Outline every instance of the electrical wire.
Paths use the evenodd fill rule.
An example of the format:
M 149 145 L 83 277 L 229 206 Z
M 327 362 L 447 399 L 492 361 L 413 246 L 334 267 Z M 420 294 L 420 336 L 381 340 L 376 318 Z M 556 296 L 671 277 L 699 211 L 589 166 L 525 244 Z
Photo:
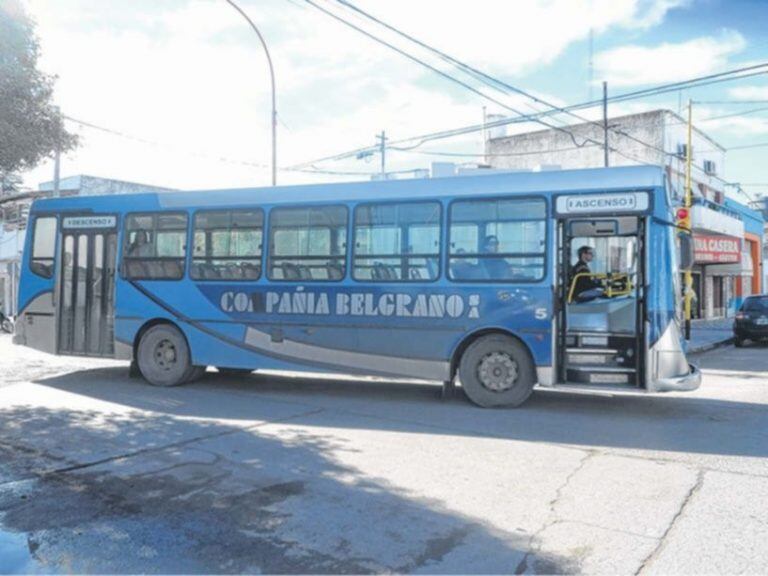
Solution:
M 687 88 L 692 88 L 764 74 L 768 71 L 768 62 L 756 65 L 734 69 L 710 75 L 688 79 L 684 81 L 661 85 L 644 90 L 627 93 L 607 98 L 608 102 L 626 101 L 639 98 L 647 95 L 653 96 Z M 391 142 L 390 147 L 402 143 L 417 142 L 409 148 L 415 148 L 429 141 L 443 139 L 468 134 L 491 128 L 505 126 L 516 123 L 526 122 L 530 120 L 535 121 L 562 112 L 585 109 L 602 104 L 602 100 L 594 100 L 564 107 L 560 107 L 556 110 L 544 112 L 532 117 L 503 119 L 488 123 L 472 125 L 445 131 L 435 132 L 407 138 Z M 324 162 L 341 160 L 360 155 L 365 155 L 377 152 L 378 146 L 365 146 L 348 151 L 294 165 L 296 167 Z M 344 21 L 335 15 L 329 14 L 336 19 Z M 318 7 L 322 12 L 329 13 L 324 9 Z M 370 37 L 368 32 L 363 33 Z M 666 154 L 667 152 L 657 149 Z
M 349 0 L 335 0 L 340 4 L 371 21 L 401 36 L 436 55 L 441 59 L 479 80 L 484 84 L 501 92 L 506 95 L 511 92 L 521 95 L 558 112 L 567 114 L 583 122 L 597 127 L 601 130 L 608 130 L 658 152 L 665 153 L 665 151 L 635 136 L 614 127 L 605 127 L 602 122 L 590 120 L 573 112 L 545 100 L 467 64 L 385 22 L 351 3 Z M 609 146 L 605 139 L 601 144 L 610 150 L 631 159 L 637 159 Z
M 534 121 L 547 127 L 567 134 L 573 141 L 575 146 L 581 146 L 586 142 L 600 143 L 588 138 L 580 145 L 571 131 L 547 122 L 535 116 L 523 113 L 515 108 L 488 95 L 469 84 L 409 53 L 363 29 L 317 4 L 312 0 L 303 0 L 308 4 L 332 18 L 362 34 L 372 40 L 389 48 L 416 63 L 429 69 L 444 78 L 463 87 L 479 96 L 496 104 L 524 118 L 528 121 Z
M 179 150 L 168 144 L 140 137 L 117 130 L 98 125 L 84 120 L 78 119 L 68 115 L 61 115 L 66 120 L 75 123 L 81 126 L 133 141 L 157 147 L 172 149 L 178 152 Z M 191 157 L 202 158 L 229 164 L 239 165 L 252 168 L 269 169 L 270 165 L 241 160 L 233 159 L 221 156 L 213 155 L 192 151 L 180 151 L 184 154 Z M 277 169 L 286 172 L 311 173 L 329 175 L 354 176 L 371 176 L 374 172 L 350 171 L 333 170 L 321 169 L 316 167 L 304 168 L 285 167 Z

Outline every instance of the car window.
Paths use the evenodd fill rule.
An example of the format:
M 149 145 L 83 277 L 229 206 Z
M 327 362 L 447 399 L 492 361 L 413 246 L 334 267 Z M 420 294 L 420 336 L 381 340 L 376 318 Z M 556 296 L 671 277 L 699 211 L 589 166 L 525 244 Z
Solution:
M 768 297 L 760 297 L 758 298 L 752 297 L 747 299 L 744 303 L 744 311 L 751 312 L 768 312 Z

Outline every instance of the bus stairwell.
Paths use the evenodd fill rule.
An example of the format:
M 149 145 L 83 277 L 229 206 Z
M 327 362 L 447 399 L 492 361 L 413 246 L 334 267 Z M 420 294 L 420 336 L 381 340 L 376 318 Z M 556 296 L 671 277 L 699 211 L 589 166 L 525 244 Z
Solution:
M 558 383 L 590 387 L 634 389 L 643 387 L 644 377 L 644 305 L 643 301 L 644 283 L 644 223 L 642 218 L 624 216 L 611 218 L 562 220 L 558 226 L 560 237 L 559 296 L 560 302 L 558 320 Z

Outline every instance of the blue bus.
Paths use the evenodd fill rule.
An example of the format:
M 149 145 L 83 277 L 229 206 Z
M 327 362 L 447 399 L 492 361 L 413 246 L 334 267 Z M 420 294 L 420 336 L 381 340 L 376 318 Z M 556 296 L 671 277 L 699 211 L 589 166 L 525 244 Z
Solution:
M 701 373 L 687 361 L 680 326 L 679 243 L 674 204 L 662 169 L 648 166 L 531 173 L 494 173 L 461 177 L 37 200 L 31 208 L 21 280 L 16 343 L 57 354 L 125 359 L 152 385 L 171 386 L 195 380 L 210 366 L 231 374 L 262 370 L 309 371 L 432 380 L 451 388 L 457 380 L 469 399 L 481 406 L 520 406 L 536 387 L 570 390 L 657 392 L 691 390 L 700 386 Z

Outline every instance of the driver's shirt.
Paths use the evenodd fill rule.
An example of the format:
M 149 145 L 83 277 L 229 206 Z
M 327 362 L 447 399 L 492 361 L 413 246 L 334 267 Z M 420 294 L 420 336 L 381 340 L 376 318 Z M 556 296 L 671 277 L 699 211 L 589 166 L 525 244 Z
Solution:
M 576 279 L 576 285 L 573 292 L 574 296 L 576 296 L 588 290 L 602 287 L 602 284 L 598 281 L 588 276 L 581 276 Z M 587 263 L 580 260 L 572 267 L 570 274 L 571 281 L 575 278 L 577 274 L 591 274 L 591 271 Z

